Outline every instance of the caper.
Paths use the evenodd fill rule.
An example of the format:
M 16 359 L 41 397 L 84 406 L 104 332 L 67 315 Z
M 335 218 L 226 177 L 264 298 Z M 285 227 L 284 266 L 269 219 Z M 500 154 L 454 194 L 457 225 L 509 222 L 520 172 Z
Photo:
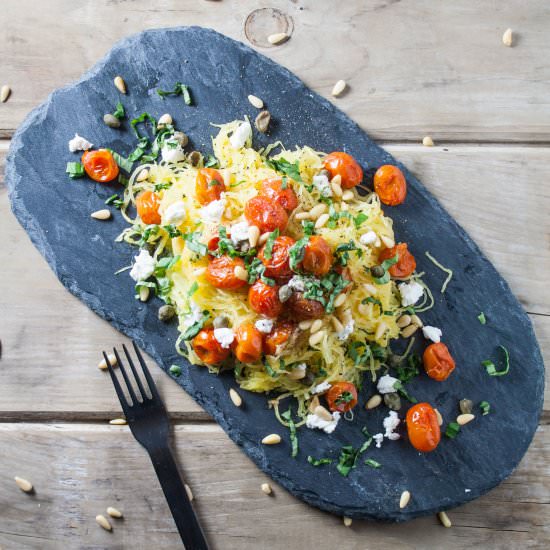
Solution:
M 215 329 L 218 328 L 228 328 L 229 326 L 229 319 L 227 316 L 221 315 L 216 317 L 215 317 L 213 321 L 213 326 Z
M 389 366 L 395 368 L 402 362 L 402 357 L 398 355 L 394 354 L 390 354 L 387 360 Z
M 118 128 L 122 125 L 121 124 L 120 120 L 113 115 L 108 113 L 104 115 L 103 120 L 106 125 L 112 128 Z
M 279 288 L 279 294 L 278 292 L 279 299 L 282 303 L 286 302 L 291 296 L 292 294 L 292 290 L 288 285 L 284 285 Z
M 158 313 L 158 317 L 160 321 L 166 322 L 170 321 L 176 314 L 176 311 L 174 307 L 170 305 L 164 305 L 159 308 Z
M 184 133 L 180 131 L 175 131 L 172 137 L 176 140 L 181 147 L 185 147 L 188 144 L 189 140 L 188 136 Z
M 260 133 L 266 133 L 268 129 L 271 117 L 269 111 L 263 109 L 257 116 L 255 120 L 255 126 Z
M 200 163 L 202 156 L 200 152 L 198 151 L 192 151 L 189 155 L 189 162 L 192 166 L 196 166 Z
M 459 408 L 462 414 L 471 414 L 472 412 L 473 407 L 473 403 L 471 400 L 467 399 L 461 399 L 459 403 Z
M 401 401 L 400 397 L 397 393 L 391 392 L 393 393 L 387 393 L 383 395 L 384 402 L 389 409 L 392 410 L 397 411 L 401 409 Z
M 315 380 L 316 377 L 314 373 L 309 371 L 307 369 L 304 377 L 298 381 L 306 386 L 309 386 L 313 384 Z
M 385 272 L 384 268 L 379 265 L 377 265 L 370 268 L 371 275 L 376 278 L 380 278 L 384 276 Z

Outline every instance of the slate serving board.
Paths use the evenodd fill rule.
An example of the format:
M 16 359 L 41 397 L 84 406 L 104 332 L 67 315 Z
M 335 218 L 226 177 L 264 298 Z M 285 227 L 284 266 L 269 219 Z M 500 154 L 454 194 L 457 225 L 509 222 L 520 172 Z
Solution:
M 478 417 L 453 440 L 444 438 L 435 453 L 420 454 L 405 440 L 385 442 L 381 449 L 372 448 L 365 454 L 383 465 L 375 471 L 362 463 L 344 479 L 332 465 L 315 468 L 306 462 L 307 455 L 337 457 L 341 446 L 351 444 L 358 448 L 364 439 L 359 429 L 366 425 L 371 433 L 379 432 L 386 411 L 383 406 L 367 414 L 363 405 L 374 389 L 370 381 L 364 383 L 354 422 L 342 422 L 332 436 L 305 428 L 299 430 L 299 458 L 291 459 L 288 433 L 277 422 L 262 395 L 244 394 L 245 406 L 238 410 L 228 398 L 228 388 L 235 384 L 231 376 L 211 376 L 206 369 L 187 365 L 175 352 L 176 327 L 157 321 L 158 300 L 144 304 L 134 299 L 133 283 L 127 272 L 114 276 L 116 270 L 130 264 L 136 249 L 112 241 L 126 225 L 118 214 L 108 223 L 90 219 L 89 212 L 102 208 L 106 198 L 120 189 L 115 185 L 98 185 L 86 179 L 70 180 L 64 174 L 66 161 L 79 159 L 68 152 L 67 143 L 76 131 L 94 143 L 128 155 L 136 143 L 126 121 L 124 131 L 107 128 L 100 119 L 121 100 L 131 118 L 146 110 L 156 117 L 170 111 L 178 127 L 190 136 L 192 148 L 210 152 L 211 122 L 220 123 L 258 113 L 246 99 L 250 92 L 263 98 L 274 119 L 269 137 L 254 135 L 256 147 L 280 139 L 289 147 L 305 143 L 321 151 L 346 150 L 365 167 L 367 184 L 378 165 L 397 162 L 376 144 L 347 116 L 308 88 L 293 74 L 244 45 L 206 28 L 189 27 L 151 30 L 123 40 L 77 83 L 56 91 L 26 118 L 14 137 L 7 162 L 6 179 L 14 213 L 62 283 L 93 310 L 148 351 L 166 371 L 173 363 L 181 365 L 184 371 L 176 381 L 213 416 L 232 439 L 266 473 L 299 498 L 324 510 L 351 517 L 401 521 L 453 507 L 486 493 L 511 473 L 526 451 L 537 426 L 543 398 L 544 373 L 541 355 L 528 317 L 504 281 L 470 238 L 404 166 L 410 190 L 405 205 L 385 209 L 394 220 L 397 240 L 408 242 L 436 299 L 436 306 L 423 316 L 425 323 L 440 327 L 458 365 L 451 379 L 441 384 L 421 375 L 407 387 L 412 395 L 437 407 L 447 421 L 456 418 L 459 398 L 491 402 L 491 415 Z M 508 347 L 511 357 L 510 373 L 503 377 L 489 377 L 479 362 L 487 358 L 498 359 L 497 344 Z M 171 89 L 177 80 L 189 85 L 196 105 L 187 107 L 181 98 L 160 99 L 156 88 Z M 455 273 L 445 295 L 438 292 L 445 276 L 424 257 L 427 250 Z M 282 434 L 283 444 L 263 447 L 259 440 L 273 431 Z M 128 95 L 120 95 L 113 84 L 114 76 L 121 74 L 127 83 Z M 406 510 L 399 510 L 399 496 L 406 488 L 413 496 Z M 476 319 L 481 310 L 487 315 L 488 324 L 482 327 Z

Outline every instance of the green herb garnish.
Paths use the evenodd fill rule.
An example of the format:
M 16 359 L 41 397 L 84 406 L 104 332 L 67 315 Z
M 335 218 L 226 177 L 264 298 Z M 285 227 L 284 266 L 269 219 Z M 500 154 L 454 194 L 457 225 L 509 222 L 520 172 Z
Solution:
M 154 271 L 154 275 L 157 277 L 164 277 L 167 271 L 173 268 L 173 266 L 179 261 L 180 257 L 178 254 L 178 256 L 168 257 L 164 257 L 157 261 Z
M 456 437 L 460 430 L 460 426 L 457 422 L 452 422 L 447 425 L 447 427 L 445 433 L 446 436 L 452 439 Z
M 183 235 L 187 246 L 190 250 L 202 257 L 207 255 L 208 250 L 207 246 L 199 241 L 201 234 L 200 232 L 194 232 Z
M 422 363 L 422 359 L 417 353 L 413 353 L 408 356 L 405 364 L 399 364 L 396 369 L 397 378 L 404 384 L 408 382 L 419 374 L 419 368 Z
M 501 376 L 506 375 L 509 371 L 510 365 L 509 352 L 504 346 L 500 345 L 498 347 L 503 351 L 504 355 L 505 369 L 498 371 L 494 364 L 491 360 L 486 360 L 481 363 L 485 368 L 487 372 L 490 376 Z
M 365 464 L 373 468 L 377 469 L 381 467 L 381 464 L 378 462 L 374 460 L 369 458 L 364 461 Z
M 267 166 L 278 172 L 281 172 L 295 181 L 303 183 L 300 173 L 299 166 L 299 161 L 296 161 L 292 164 L 283 158 L 278 159 L 264 159 Z
M 358 459 L 361 454 L 365 452 L 372 442 L 372 437 L 369 437 L 362 445 L 359 449 L 354 449 L 354 447 L 350 445 L 342 447 L 339 458 L 337 469 L 342 476 L 347 477 L 351 470 L 355 468 Z
M 187 296 L 190 297 L 198 290 L 199 286 L 198 282 L 196 281 L 194 281 L 187 293 Z
M 208 155 L 205 162 L 204 163 L 204 167 L 207 168 L 218 168 L 219 166 L 219 161 L 212 155 Z
M 323 465 L 332 464 L 333 460 L 329 458 L 325 458 L 315 459 L 310 454 L 307 458 L 308 463 L 309 463 L 313 466 L 317 467 Z
M 120 120 L 122 120 L 123 119 L 125 115 L 125 111 L 124 107 L 121 102 L 118 102 L 115 111 L 111 114 L 115 117 Z
M 264 252 L 264 257 L 268 260 L 272 258 L 272 253 L 275 240 L 279 235 L 279 230 L 278 228 L 269 234 L 271 235 L 269 235 L 265 245 Z
M 132 171 L 133 163 L 133 161 L 131 161 L 118 153 L 110 149 L 108 149 L 112 155 L 115 161 L 120 168 L 129 173 Z
M 175 82 L 174 89 L 170 91 L 166 91 L 159 89 L 156 90 L 158 95 L 163 99 L 167 96 L 172 95 L 177 96 L 182 95 L 185 103 L 188 105 L 192 105 L 192 100 L 188 86 L 183 84 L 180 82 Z
M 292 418 L 292 412 L 290 407 L 286 412 L 281 414 L 281 417 L 287 421 L 290 433 L 291 449 L 291 455 L 294 459 L 298 453 L 298 439 L 296 431 L 296 427 L 294 422 Z
M 368 219 L 368 216 L 367 215 L 363 213 L 359 213 L 354 219 L 354 221 L 356 228 L 359 228 L 362 224 L 364 222 Z
M 82 163 L 78 162 L 67 162 L 66 169 L 66 173 L 68 173 L 69 177 L 73 179 L 82 177 L 86 174 Z
M 380 277 L 373 277 L 374 282 L 379 285 L 388 283 L 390 281 L 390 277 L 389 268 L 398 262 L 398 252 L 394 257 L 383 261 L 379 266 L 384 270 L 384 274 Z
M 305 252 L 305 248 L 309 241 L 309 236 L 305 236 L 297 241 L 294 245 L 289 248 L 290 267 L 292 271 L 297 272 L 299 263 L 303 260 Z
M 182 372 L 181 367 L 173 364 L 169 369 L 169 371 L 172 375 L 176 376 L 180 376 Z
M 335 403 L 337 405 L 350 403 L 354 398 L 351 392 L 347 391 L 344 391 L 336 398 Z
M 264 355 L 262 362 L 264 367 L 266 371 L 269 375 L 270 377 L 274 378 L 278 376 L 278 374 L 271 366 L 268 361 L 266 357 Z
M 484 313 L 482 311 L 477 317 L 477 318 L 480 323 L 480 324 L 485 325 L 486 323 L 486 318 Z
M 119 195 L 118 194 L 114 194 L 108 198 L 105 202 L 105 205 L 111 205 L 118 209 L 119 209 L 124 205 L 124 201 L 120 199 Z
M 202 318 L 191 325 L 183 332 L 181 336 L 183 340 L 189 340 L 195 337 L 203 327 L 205 323 L 210 317 L 210 312 L 205 309 L 202 313 Z
M 479 406 L 482 411 L 482 415 L 484 416 L 489 414 L 490 410 L 491 407 L 489 402 L 485 401 L 481 401 L 479 404 Z
M 404 386 L 401 381 L 396 381 L 393 386 L 399 394 L 412 403 L 417 403 L 418 401 L 417 399 L 412 396 L 405 390 Z
M 149 122 L 153 128 L 153 132 L 155 132 L 157 128 L 157 123 L 156 119 L 146 112 L 131 120 L 131 126 L 134 132 L 138 139 L 143 139 L 137 128 L 137 124 Z

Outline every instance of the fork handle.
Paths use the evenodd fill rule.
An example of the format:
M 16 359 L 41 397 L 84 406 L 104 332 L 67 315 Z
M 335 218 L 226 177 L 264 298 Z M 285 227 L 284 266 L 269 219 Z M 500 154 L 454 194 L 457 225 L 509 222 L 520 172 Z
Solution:
M 189 498 L 172 453 L 170 448 L 166 447 L 150 453 L 150 457 L 175 522 L 184 545 L 187 550 L 208 550 L 208 546 L 205 538 Z

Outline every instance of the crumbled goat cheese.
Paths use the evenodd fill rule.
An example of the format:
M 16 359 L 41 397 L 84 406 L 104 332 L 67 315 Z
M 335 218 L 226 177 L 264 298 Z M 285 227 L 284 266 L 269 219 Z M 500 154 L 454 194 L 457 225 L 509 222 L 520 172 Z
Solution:
M 323 393 L 327 391 L 331 388 L 331 384 L 329 382 L 325 381 L 313 387 L 311 391 L 312 394 L 318 394 Z
M 378 433 L 372 436 L 375 441 L 377 449 L 378 447 L 379 449 L 382 445 L 384 434 L 380 433 Z
M 201 309 L 195 301 L 191 300 L 190 303 L 190 312 L 184 315 L 182 322 L 182 326 L 186 329 L 190 327 L 196 323 L 202 320 L 203 315 Z
M 354 329 L 354 326 L 355 322 L 352 318 L 351 320 L 347 322 L 342 331 L 336 334 L 337 338 L 341 341 L 343 341 L 347 340 L 352 333 Z
M 404 283 L 399 286 L 399 290 L 401 297 L 401 302 L 403 306 L 407 306 L 414 305 L 422 297 L 424 292 L 424 288 L 420 284 L 415 281 L 410 282 L 412 283 Z
M 395 384 L 400 381 L 398 379 L 388 375 L 383 375 L 379 380 L 377 385 L 378 393 L 383 394 L 392 393 L 396 391 Z
M 81 151 L 85 151 L 92 148 L 93 144 L 86 139 L 82 137 L 75 133 L 75 136 L 68 143 L 69 151 L 72 152 Z
M 369 245 L 374 244 L 378 238 L 376 233 L 373 231 L 368 231 L 368 232 L 361 235 L 359 239 L 360 243 L 366 246 Z
M 431 340 L 436 343 L 439 343 L 441 339 L 442 333 L 442 332 L 439 328 L 431 326 L 424 326 L 422 329 L 423 334 L 425 338 Z
M 401 421 L 398 417 L 397 412 L 393 411 L 390 411 L 387 417 L 383 421 L 383 427 L 385 428 L 385 432 L 384 436 L 390 440 L 396 440 L 400 439 L 400 435 L 393 431 L 400 425 Z
M 255 322 L 255 328 L 259 331 L 265 334 L 269 334 L 271 331 L 273 327 L 274 321 L 270 319 L 261 319 Z
M 317 188 L 320 193 L 322 197 L 329 198 L 327 197 L 332 197 L 333 194 L 328 177 L 322 173 L 318 175 L 314 176 L 312 182 L 315 188 Z
M 174 163 L 182 162 L 185 158 L 185 153 L 183 149 L 179 143 L 174 137 L 165 141 L 161 150 L 162 158 L 165 162 Z
M 139 254 L 140 255 L 134 257 L 135 262 L 130 272 L 130 276 L 136 281 L 143 281 L 149 278 L 153 274 L 155 267 L 156 263 L 154 259 L 146 249 L 142 249 Z
M 249 121 L 247 119 L 245 122 L 241 123 L 237 129 L 233 133 L 230 138 L 230 142 L 231 146 L 235 149 L 239 149 L 243 147 L 252 134 L 252 129 Z
M 205 206 L 200 209 L 200 215 L 208 222 L 219 222 L 223 215 L 225 208 L 226 204 L 225 193 L 222 193 L 220 199 L 211 202 Z
M 466 489 L 464 490 L 466 494 L 467 493 L 471 492 L 471 489 Z
M 163 218 L 163 223 L 166 225 L 180 225 L 185 218 L 186 213 L 185 209 L 185 205 L 183 201 L 177 201 L 167 207 L 164 213 Z
M 301 277 L 298 275 L 294 275 L 289 281 L 287 284 L 288 287 L 293 290 L 299 292 L 303 292 L 305 289 L 305 280 Z
M 230 328 L 214 328 L 214 337 L 220 344 L 223 349 L 228 349 L 232 343 L 235 337 L 234 331 Z
M 244 241 L 248 241 L 248 230 L 249 226 L 247 222 L 243 221 L 235 224 L 230 227 L 229 232 L 231 236 L 230 238 L 233 244 L 236 248 L 240 243 Z
M 340 413 L 335 411 L 332 415 L 332 420 L 330 421 L 324 419 L 320 417 L 315 414 L 308 414 L 306 418 L 306 426 L 311 429 L 315 429 L 316 428 L 322 430 L 328 434 L 332 433 L 336 428 L 340 418 Z

